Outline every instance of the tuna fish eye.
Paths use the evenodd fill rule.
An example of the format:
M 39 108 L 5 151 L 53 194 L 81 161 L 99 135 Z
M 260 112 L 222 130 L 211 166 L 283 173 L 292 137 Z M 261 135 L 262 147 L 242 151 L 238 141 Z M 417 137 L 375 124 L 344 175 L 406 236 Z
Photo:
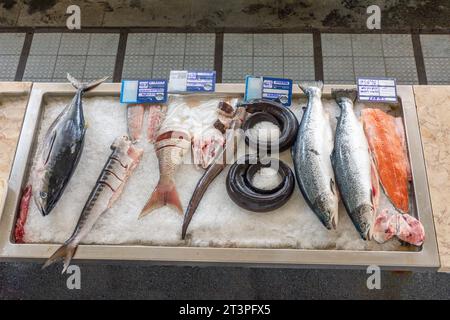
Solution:
M 42 191 L 40 192 L 40 196 L 42 199 L 46 199 L 47 197 L 47 193 Z

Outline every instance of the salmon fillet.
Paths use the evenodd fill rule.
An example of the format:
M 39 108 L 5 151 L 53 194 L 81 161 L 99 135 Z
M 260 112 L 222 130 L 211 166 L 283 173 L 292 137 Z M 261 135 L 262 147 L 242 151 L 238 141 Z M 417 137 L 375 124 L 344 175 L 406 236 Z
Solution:
M 404 150 L 406 144 L 402 141 L 402 137 L 398 131 L 398 125 L 396 118 L 379 109 L 365 109 L 361 111 L 361 118 L 366 136 L 378 170 L 380 181 L 385 193 L 395 207 L 403 213 L 407 213 L 409 209 L 408 184 L 408 174 L 409 162 L 406 154 Z

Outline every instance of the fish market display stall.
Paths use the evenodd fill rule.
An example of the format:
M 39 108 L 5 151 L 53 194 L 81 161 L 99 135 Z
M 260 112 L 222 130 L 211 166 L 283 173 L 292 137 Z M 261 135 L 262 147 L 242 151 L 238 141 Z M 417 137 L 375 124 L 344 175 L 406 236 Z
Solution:
M 113 190 L 114 205 L 107 199 L 105 209 L 82 239 L 73 259 L 85 260 L 142 261 L 182 263 L 227 263 L 253 265 L 348 267 L 374 265 L 397 269 L 438 268 L 439 261 L 418 123 L 412 86 L 398 86 L 399 105 L 355 105 L 355 114 L 369 108 L 387 111 L 404 120 L 407 153 L 411 169 L 407 206 L 410 216 L 420 221 L 427 238 L 421 246 L 406 245 L 394 237 L 382 244 L 363 239 L 340 201 L 337 209 L 339 219 L 330 224 L 332 230 L 328 230 L 311 209 L 297 185 L 291 191 L 292 195 L 284 205 L 270 212 L 254 212 L 243 209 L 227 196 L 227 176 L 230 165 L 218 170 L 217 178 L 211 181 L 196 209 L 196 213 L 186 221 L 180 213 L 186 207 L 190 208 L 205 170 L 211 163 L 210 155 L 215 153 L 196 140 L 196 135 L 217 122 L 231 123 L 239 127 L 242 123 L 227 120 L 226 107 L 217 111 L 217 106 L 225 103 L 238 110 L 238 101 L 242 99 L 245 86 L 233 84 L 217 84 L 216 93 L 211 95 L 170 95 L 166 111 L 161 108 L 157 112 L 164 112 L 164 119 L 155 118 L 152 110 L 147 113 L 148 132 L 152 129 L 154 118 L 159 120 L 161 128 L 181 133 L 177 140 L 149 132 L 147 137 L 135 136 L 130 128 L 130 119 L 141 126 L 143 113 L 119 103 L 120 84 L 103 84 L 84 94 L 83 103 L 87 127 L 84 142 L 84 150 L 64 192 L 52 207 L 51 213 L 31 200 L 24 228 L 23 243 L 17 243 L 14 230 L 19 217 L 23 191 L 32 179 L 32 172 L 40 153 L 39 146 L 44 141 L 51 124 L 74 97 L 75 89 L 69 84 L 40 84 L 34 83 L 9 183 L 9 190 L 0 226 L 0 258 L 5 259 L 47 259 L 71 236 L 81 212 L 87 212 L 99 205 L 93 189 L 100 184 Z M 133 145 L 144 152 L 131 175 L 124 171 L 128 181 L 124 188 L 120 182 L 126 181 L 115 169 L 108 170 L 108 158 L 123 164 L 124 160 L 113 155 L 110 148 L 117 137 L 128 133 L 138 141 Z M 194 155 L 201 158 L 201 166 L 183 163 L 176 166 L 166 163 L 164 152 L 171 148 L 182 149 L 185 140 L 198 148 L 193 148 Z M 335 134 L 339 108 L 331 94 L 331 89 L 350 89 L 345 86 L 325 86 L 322 95 L 323 108 L 329 116 L 330 136 Z M 291 111 L 300 120 L 308 98 L 296 87 Z M 290 169 L 294 167 L 289 149 L 280 153 L 280 158 Z M 393 205 L 381 191 L 379 203 L 381 209 L 391 210 Z M 209 141 L 221 140 L 212 134 Z M 57 141 L 55 137 L 50 145 L 53 149 Z M 115 192 L 120 189 L 120 198 L 115 197 Z M 47 198 L 49 193 L 40 194 L 41 198 Z M 103 170 L 107 174 L 114 180 L 107 180 Z M 117 178 L 117 188 L 111 184 Z M 246 145 L 242 138 L 239 145 Z

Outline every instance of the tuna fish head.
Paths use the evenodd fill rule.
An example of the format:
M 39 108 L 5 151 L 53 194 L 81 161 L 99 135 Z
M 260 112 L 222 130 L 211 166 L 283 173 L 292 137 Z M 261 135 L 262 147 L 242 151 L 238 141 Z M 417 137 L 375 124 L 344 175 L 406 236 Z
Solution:
M 314 210 L 316 214 L 319 218 L 325 227 L 330 230 L 336 228 L 338 221 L 338 207 L 335 198 L 326 193 L 322 193 L 315 201 L 313 205 Z
M 41 170 L 38 170 L 37 174 L 41 177 L 35 180 L 38 182 L 34 184 L 33 191 L 33 196 L 36 204 L 43 216 L 48 215 L 55 206 L 59 198 L 60 189 L 50 187 L 51 185 L 50 180 L 51 174 L 48 167 Z
M 371 240 L 372 236 L 372 227 L 374 224 L 375 213 L 374 208 L 371 204 L 362 204 L 354 210 L 351 215 L 352 220 L 356 228 L 364 240 Z

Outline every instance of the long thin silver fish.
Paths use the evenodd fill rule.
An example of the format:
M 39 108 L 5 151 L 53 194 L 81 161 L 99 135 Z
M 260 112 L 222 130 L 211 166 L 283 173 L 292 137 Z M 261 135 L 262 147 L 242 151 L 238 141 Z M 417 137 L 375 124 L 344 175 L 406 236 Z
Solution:
M 107 77 L 102 79 L 87 83 L 81 83 L 67 73 L 67 78 L 77 90 L 75 95 L 71 102 L 59 115 L 49 128 L 45 136 L 43 143 L 36 156 L 36 161 L 32 169 L 31 178 L 32 189 L 35 202 L 39 209 L 44 216 L 48 215 L 55 206 L 62 195 L 67 185 L 77 166 L 82 152 L 86 127 L 83 112 L 82 99 L 83 93 L 97 86 L 107 79 Z
M 68 266 L 77 249 L 79 244 L 91 230 L 100 216 L 106 211 L 113 206 L 121 194 L 126 183 L 129 177 L 138 164 L 143 154 L 143 150 L 133 146 L 131 140 L 126 136 L 117 138 L 111 146 L 112 152 L 107 161 L 83 209 L 78 222 L 72 235 L 47 261 L 42 268 L 44 268 L 61 259 L 64 259 L 64 267 L 62 272 L 64 273 Z
M 364 240 L 370 240 L 372 236 L 379 194 L 379 184 L 376 170 L 370 155 L 369 146 L 365 136 L 363 128 L 356 116 L 353 109 L 353 104 L 356 98 L 356 90 L 335 90 L 331 92 L 341 110 L 337 125 L 335 136 L 335 145 L 332 157 L 332 162 L 335 173 L 337 183 L 343 203 L 354 225 Z
M 338 198 L 335 183 L 335 179 L 330 157 L 333 149 L 333 139 L 332 132 L 328 117 L 323 107 L 321 99 L 323 83 L 320 81 L 309 83 L 302 83 L 298 85 L 308 97 L 308 103 L 303 115 L 298 132 L 296 142 L 292 150 L 292 155 L 297 181 L 300 189 L 305 199 L 309 206 L 327 229 L 336 229 L 338 222 Z

